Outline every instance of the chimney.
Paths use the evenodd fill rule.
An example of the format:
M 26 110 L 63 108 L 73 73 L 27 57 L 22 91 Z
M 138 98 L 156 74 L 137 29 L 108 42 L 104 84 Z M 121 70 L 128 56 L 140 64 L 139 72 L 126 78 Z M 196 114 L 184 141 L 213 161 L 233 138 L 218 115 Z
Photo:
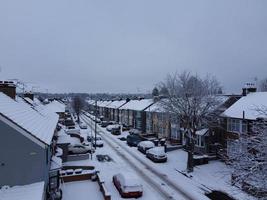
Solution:
M 0 92 L 2 92 L 8 96 L 13 99 L 15 99 L 16 95 L 16 84 L 15 86 L 14 82 L 10 81 L 0 81 Z
M 255 84 L 253 83 L 246 83 L 244 87 L 243 89 L 242 87 L 242 95 L 245 96 L 250 93 L 256 92 L 257 90 L 257 88 Z
M 32 99 L 30 100 L 34 101 L 34 94 L 31 92 L 26 92 L 25 94 L 24 92 L 24 97 L 27 98 Z

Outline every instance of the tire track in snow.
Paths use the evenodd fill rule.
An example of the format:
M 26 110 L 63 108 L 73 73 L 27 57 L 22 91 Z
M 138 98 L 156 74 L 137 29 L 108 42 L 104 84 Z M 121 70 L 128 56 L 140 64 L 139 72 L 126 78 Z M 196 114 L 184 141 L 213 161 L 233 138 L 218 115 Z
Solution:
M 133 161 L 128 158 L 127 157 L 124 153 L 122 153 L 121 149 L 120 149 L 116 146 L 109 141 L 111 140 L 109 140 L 104 137 L 101 138 L 113 149 L 113 150 L 117 152 L 119 156 L 129 164 L 134 170 L 135 171 L 140 175 L 141 175 L 142 179 L 150 185 L 155 191 L 159 192 L 159 193 L 163 199 L 175 200 L 175 198 L 171 196 L 170 196 L 169 192 L 164 191 L 158 183 L 157 183 L 142 170 L 144 169 L 140 169 Z M 91 120 L 89 119 L 84 119 L 82 116 L 82 118 L 92 129 L 92 124 L 87 120 Z M 103 132 L 101 129 L 100 131 L 103 133 Z
M 166 191 L 161 187 L 164 185 L 162 185 L 157 182 L 144 172 L 143 171 L 135 162 L 130 160 L 127 156 L 118 149 L 117 146 L 124 150 L 124 152 L 128 153 L 129 155 L 137 161 L 144 166 L 144 168 L 154 175 L 165 185 L 169 186 L 171 188 L 186 199 L 191 200 L 196 200 L 176 185 L 171 182 L 170 180 L 166 179 L 165 175 L 157 172 L 157 171 L 152 168 L 146 163 L 131 152 L 125 147 L 118 142 L 114 140 L 115 139 L 108 135 L 102 130 L 100 128 L 99 131 L 106 137 L 102 137 L 119 155 L 129 163 L 130 163 L 133 168 L 144 178 L 145 177 L 149 184 L 156 188 L 159 192 L 160 190 L 162 197 L 163 195 L 165 199 L 175 199 L 177 198 L 172 195 L 169 194 L 171 193 Z M 87 123 L 90 127 L 92 126 L 91 121 L 86 115 L 84 115 L 83 120 L 87 122 Z M 113 143 L 112 145 L 113 142 L 117 145 L 115 146 Z M 88 119 L 84 119 L 84 117 L 86 118 Z M 108 137 L 109 139 L 105 138 Z M 111 144 L 111 139 L 112 141 L 112 143 Z M 180 197 L 179 200 L 181 200 Z

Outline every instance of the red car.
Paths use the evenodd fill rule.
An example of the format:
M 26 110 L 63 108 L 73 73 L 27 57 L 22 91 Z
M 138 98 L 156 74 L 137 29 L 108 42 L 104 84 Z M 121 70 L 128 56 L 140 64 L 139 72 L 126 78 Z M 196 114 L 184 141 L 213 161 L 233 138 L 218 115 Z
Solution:
M 142 196 L 143 192 L 143 187 L 137 177 L 132 174 L 126 173 L 119 173 L 113 176 L 113 182 L 115 186 L 119 192 L 122 198 L 137 198 Z

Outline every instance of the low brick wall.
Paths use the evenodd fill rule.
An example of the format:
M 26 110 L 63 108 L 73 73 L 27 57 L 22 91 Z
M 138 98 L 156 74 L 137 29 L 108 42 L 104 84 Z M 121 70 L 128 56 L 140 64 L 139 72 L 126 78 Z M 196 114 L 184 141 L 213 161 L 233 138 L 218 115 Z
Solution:
M 107 187 L 106 189 L 104 178 L 103 180 L 99 173 L 97 173 L 97 181 L 99 185 L 101 193 L 103 194 L 104 200 L 111 200 L 111 194 L 107 191 Z
M 78 181 L 91 180 L 93 173 L 89 173 L 85 174 L 77 174 L 71 175 L 61 176 L 60 178 L 65 182 L 71 182 Z

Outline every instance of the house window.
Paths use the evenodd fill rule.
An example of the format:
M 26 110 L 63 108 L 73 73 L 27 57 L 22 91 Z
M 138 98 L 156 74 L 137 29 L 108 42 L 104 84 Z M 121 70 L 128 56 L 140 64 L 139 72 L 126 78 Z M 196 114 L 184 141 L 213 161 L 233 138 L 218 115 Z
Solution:
M 229 119 L 228 122 L 228 131 L 233 132 L 240 132 L 240 120 L 236 119 Z
M 236 119 L 228 119 L 228 124 L 227 129 L 230 133 L 231 132 L 246 133 L 247 131 L 247 122 L 242 120 Z
M 248 125 L 247 122 L 243 121 L 242 122 L 242 133 L 247 133 L 247 131 L 248 127 L 247 129 Z
M 171 138 L 174 139 L 180 139 L 181 134 L 179 130 L 179 126 L 175 125 L 176 124 L 171 124 Z
M 199 135 L 197 135 L 196 140 L 196 146 L 200 147 L 204 147 L 204 137 Z

